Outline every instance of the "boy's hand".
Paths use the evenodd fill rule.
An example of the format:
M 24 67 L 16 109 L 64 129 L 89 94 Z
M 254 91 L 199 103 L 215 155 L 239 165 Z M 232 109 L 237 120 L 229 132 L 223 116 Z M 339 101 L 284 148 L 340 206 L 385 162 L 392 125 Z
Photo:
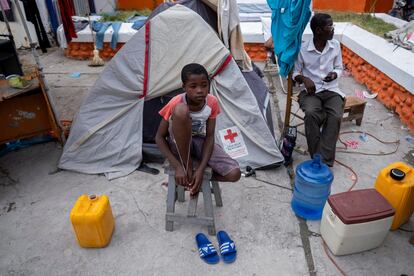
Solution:
M 188 186 L 189 182 L 187 178 L 187 176 L 184 171 L 182 167 L 177 167 L 175 171 L 175 181 L 177 184 L 185 187 Z
M 193 171 L 192 160 L 190 160 L 188 165 L 187 172 L 188 188 L 189 189 L 191 188 L 193 176 L 194 172 Z
M 190 184 L 191 189 L 190 191 L 190 195 L 192 196 L 196 195 L 199 191 L 203 180 L 204 171 L 199 169 L 197 169 L 194 174 L 192 178 L 192 180 Z
M 192 187 L 192 181 L 194 172 L 192 171 L 188 171 L 187 174 L 187 183 L 188 183 L 186 187 L 185 188 L 186 191 L 190 191 Z

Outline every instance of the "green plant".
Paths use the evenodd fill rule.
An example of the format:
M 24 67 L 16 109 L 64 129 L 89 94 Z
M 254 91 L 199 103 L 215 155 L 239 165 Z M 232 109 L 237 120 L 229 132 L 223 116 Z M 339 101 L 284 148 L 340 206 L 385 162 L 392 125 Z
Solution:
M 124 21 L 133 16 L 136 15 L 149 16 L 152 11 L 148 9 L 142 9 L 144 10 L 134 11 L 118 11 L 111 13 L 105 13 L 99 14 L 103 17 L 99 20 L 102 22 L 115 21 Z

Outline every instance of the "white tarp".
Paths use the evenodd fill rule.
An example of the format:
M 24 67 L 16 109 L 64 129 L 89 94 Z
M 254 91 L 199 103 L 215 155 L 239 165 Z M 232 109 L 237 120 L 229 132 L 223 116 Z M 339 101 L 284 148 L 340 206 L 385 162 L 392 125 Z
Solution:
M 143 92 L 145 49 L 145 28 L 141 28 L 131 40 L 124 45 L 103 71 L 76 116 L 59 164 L 60 168 L 91 174 L 104 173 L 110 179 L 124 176 L 134 171 L 139 165 L 142 159 L 142 143 L 143 107 L 144 99 L 138 98 Z M 180 75 L 181 68 L 186 64 L 196 62 L 204 65 L 210 73 L 215 72 L 225 59 L 229 52 L 211 28 L 199 15 L 187 8 L 180 5 L 175 5 L 150 20 L 150 47 L 148 92 L 146 100 L 163 95 L 181 86 Z M 255 98 L 234 61 L 231 61 L 223 71 L 212 80 L 212 93 L 218 97 L 223 113 L 218 117 L 216 130 L 222 128 L 236 125 L 242 132 L 248 149 L 249 155 L 237 159 L 242 166 L 247 164 L 253 167 L 257 167 L 280 162 L 283 158 L 277 148 L 274 140 L 261 114 Z
M 181 70 L 186 64 L 197 61 L 197 63 L 203 64 L 208 72 L 214 72 L 221 64 L 230 53 L 224 46 L 210 26 L 198 14 L 183 6 L 179 5 L 175 5 L 151 19 L 151 63 L 149 76 L 149 92 L 147 97 L 150 99 L 161 96 L 178 88 L 182 85 L 180 76 Z
M 210 7 L 217 12 L 218 26 L 218 32 L 220 37 L 222 41 L 231 52 L 233 58 L 237 61 L 244 71 L 252 71 L 252 67 L 251 60 L 244 48 L 243 36 L 241 30 L 239 17 L 239 13 L 237 5 L 236 0 L 201 0 Z
M 242 167 L 250 166 L 254 168 L 260 167 L 282 161 L 283 158 L 277 147 L 274 139 L 262 115 L 256 100 L 246 81 L 240 71 L 240 70 L 233 59 L 223 72 L 215 77 L 211 84 L 211 93 L 218 98 L 222 113 L 217 120 L 216 127 L 216 142 L 221 141 L 218 131 L 231 127 L 235 125 L 242 132 L 249 154 L 236 159 Z
M 400 28 L 396 30 L 392 31 L 389 32 L 385 34 L 385 37 L 395 44 L 406 49 L 411 51 L 414 52 L 414 21 L 411 21 Z

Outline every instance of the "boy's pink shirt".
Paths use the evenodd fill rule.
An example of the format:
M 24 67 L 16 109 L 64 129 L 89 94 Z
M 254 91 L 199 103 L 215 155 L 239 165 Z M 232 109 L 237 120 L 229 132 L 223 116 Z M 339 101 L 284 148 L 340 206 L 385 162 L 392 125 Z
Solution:
M 183 94 L 179 94 L 170 100 L 167 105 L 162 108 L 159 112 L 159 113 L 163 118 L 164 120 L 168 121 L 172 114 L 176 105 L 182 102 L 184 102 L 183 99 Z M 208 94 L 206 98 L 206 103 L 211 109 L 211 113 L 209 117 L 209 119 L 215 119 L 218 115 L 220 113 L 220 109 L 217 98 L 215 96 Z

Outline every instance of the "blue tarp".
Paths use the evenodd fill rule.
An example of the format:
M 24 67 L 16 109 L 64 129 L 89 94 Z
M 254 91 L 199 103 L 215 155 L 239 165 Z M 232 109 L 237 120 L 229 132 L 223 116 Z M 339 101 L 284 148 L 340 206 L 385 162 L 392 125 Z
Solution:
M 274 43 L 274 51 L 278 58 L 279 70 L 281 76 L 286 77 L 292 69 L 301 46 L 301 41 L 303 32 L 311 16 L 310 5 L 311 0 L 267 0 L 268 5 L 272 10 L 272 21 L 271 30 Z
M 15 141 L 8 142 L 4 144 L 0 145 L 0 157 L 10 152 L 20 149 L 28 147 L 32 145 L 53 141 L 53 137 L 49 135 L 41 135 L 30 138 L 14 140 Z

